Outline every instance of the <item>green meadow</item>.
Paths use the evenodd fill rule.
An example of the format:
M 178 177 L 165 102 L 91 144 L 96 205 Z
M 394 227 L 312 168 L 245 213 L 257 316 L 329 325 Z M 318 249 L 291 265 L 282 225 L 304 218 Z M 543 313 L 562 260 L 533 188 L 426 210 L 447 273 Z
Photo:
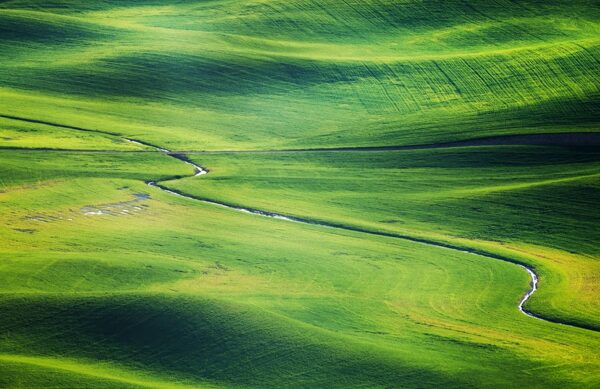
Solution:
M 0 2 L 0 388 L 513 388 L 592 388 L 600 386 L 600 90 L 600 5 L 595 1 L 246 0 L 158 1 L 9 0 Z M 523 264 L 538 276 L 535 292 L 518 308 L 533 284 Z M 208 171 L 200 176 L 190 162 Z

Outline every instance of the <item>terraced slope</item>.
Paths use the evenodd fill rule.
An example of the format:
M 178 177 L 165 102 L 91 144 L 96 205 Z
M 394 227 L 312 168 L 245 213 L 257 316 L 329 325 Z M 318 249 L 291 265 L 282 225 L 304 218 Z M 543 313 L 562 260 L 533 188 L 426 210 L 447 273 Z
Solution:
M 134 1 L 11 0 L 0 2 L 0 387 L 179 388 L 348 387 L 596 387 L 600 385 L 598 202 L 599 33 L 600 7 L 593 1 L 312 1 Z M 265 217 L 192 199 L 193 197 L 330 225 L 305 224 Z M 524 315 L 517 306 L 531 287 L 531 276 L 515 262 L 533 268 L 539 277 L 538 289 L 525 306 L 544 321 Z M 556 142 L 515 142 L 524 136 L 551 133 Z M 188 160 L 208 169 L 208 174 L 196 176 Z M 157 181 L 187 198 L 146 184 Z M 509 142 L 488 141 L 504 135 L 518 135 Z

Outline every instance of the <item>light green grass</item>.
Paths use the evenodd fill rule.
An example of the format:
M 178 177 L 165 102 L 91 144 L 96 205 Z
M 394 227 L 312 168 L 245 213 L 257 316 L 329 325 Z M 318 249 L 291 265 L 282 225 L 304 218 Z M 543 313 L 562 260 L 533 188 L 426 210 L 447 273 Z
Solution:
M 36 148 L 59 149 L 98 150 L 121 150 L 125 151 L 144 150 L 144 148 L 115 136 L 105 135 L 99 133 L 75 131 L 67 129 L 63 129 L 42 124 L 28 123 L 12 119 L 0 118 L 0 127 L 2 131 L 0 139 L 0 148 Z
M 462 148 L 374 152 L 284 153 L 258 154 L 195 154 L 190 156 L 208 168 L 211 173 L 201 179 L 190 178 L 169 182 L 167 186 L 208 199 L 332 223 L 448 242 L 495 252 L 530 264 L 540 271 L 542 289 L 534 298 L 530 307 L 553 318 L 578 322 L 597 328 L 600 306 L 597 302 L 598 289 L 594 280 L 600 271 L 598 264 L 598 214 L 590 211 L 599 200 L 597 190 L 600 175 L 599 154 L 595 149 L 528 146 L 487 146 Z
M 37 354 L 53 358 L 51 365 L 76 374 L 104 378 L 103 370 L 88 370 L 89 359 L 120 366 L 113 378 L 129 383 L 128 372 L 190 383 L 214 382 L 222 385 L 279 386 L 288 384 L 308 386 L 451 385 L 507 385 L 512 382 L 584 385 L 595 383 L 597 333 L 526 318 L 515 306 L 527 286 L 527 274 L 512 264 L 410 242 L 256 217 L 168 195 L 131 178 L 110 178 L 112 167 L 106 166 L 104 179 L 53 180 L 26 188 L 16 183 L 2 194 L 2 214 L 10 216 L 3 225 L 2 310 L 2 353 L 35 359 Z M 151 198 L 139 201 L 143 209 L 128 215 L 85 215 L 82 206 L 104 207 L 107 203 L 125 209 L 136 193 L 149 193 Z M 65 160 L 59 153 L 46 153 L 43 161 L 33 162 L 42 177 L 55 178 L 51 162 Z M 63 201 L 75 183 L 85 197 Z M 528 370 L 551 369 L 553 373 L 540 376 L 528 374 Z M 32 152 L 4 151 L 16 158 Z
M 0 115 L 25 118 L 0 120 L 0 386 L 21 388 L 220 387 L 244 388 L 319 387 L 599 387 L 600 334 L 578 326 L 598 329 L 598 153 L 595 149 L 548 147 L 486 147 L 370 153 L 188 154 L 211 172 L 191 179 L 193 168 L 176 159 L 123 140 L 118 134 L 174 150 L 228 150 L 422 144 L 495 135 L 599 131 L 600 10 L 594 1 L 317 1 L 313 0 L 129 1 L 11 0 L 0 3 Z M 516 307 L 531 281 L 524 269 L 507 262 L 401 239 L 259 217 L 168 194 L 143 182 L 167 179 L 166 185 L 197 196 L 364 229 L 409 235 L 495 253 L 532 265 L 540 276 L 539 289 L 526 306 L 537 314 L 574 325 L 555 324 L 525 316 Z

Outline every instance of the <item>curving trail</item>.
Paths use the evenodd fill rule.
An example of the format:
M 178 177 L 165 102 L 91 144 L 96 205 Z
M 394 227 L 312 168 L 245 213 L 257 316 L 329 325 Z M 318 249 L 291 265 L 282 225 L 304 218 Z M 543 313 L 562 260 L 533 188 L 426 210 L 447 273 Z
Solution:
M 511 258 L 488 252 L 433 240 L 395 233 L 367 229 L 359 227 L 292 216 L 250 208 L 246 208 L 185 193 L 165 187 L 159 183 L 182 178 L 181 176 L 174 176 L 158 181 L 146 181 L 146 184 L 170 194 L 188 199 L 226 208 L 240 212 L 292 222 L 338 229 L 394 238 L 405 240 L 426 245 L 438 247 L 511 263 L 524 269 L 531 277 L 530 288 L 521 299 L 518 305 L 519 311 L 529 317 L 555 324 L 567 325 L 582 329 L 597 331 L 593 328 L 588 328 L 574 324 L 547 319 L 536 315 L 524 308 L 525 304 L 537 289 L 538 277 L 532 268 L 521 262 Z M 600 137 L 600 133 L 589 133 L 581 138 L 581 134 L 574 134 L 577 141 L 573 141 L 572 136 L 567 134 L 555 134 L 546 139 L 547 134 L 537 134 L 517 136 L 495 137 L 427 145 L 378 147 L 368 147 L 325 149 L 280 150 L 261 151 L 264 152 L 336 151 L 370 151 L 405 150 L 423 148 L 457 147 L 498 144 L 502 145 L 511 144 L 555 144 L 561 140 L 570 139 L 569 145 L 581 145 L 581 140 L 589 146 L 596 146 Z M 118 137 L 128 142 L 152 148 L 170 157 L 192 166 L 194 170 L 193 176 L 199 176 L 209 173 L 207 169 L 189 160 L 184 152 L 174 152 L 156 145 L 137 139 L 124 137 L 117 133 L 106 131 L 59 124 L 51 122 L 0 114 L 0 118 L 4 118 L 87 132 L 93 132 Z M 546 138 L 540 142 L 539 136 Z

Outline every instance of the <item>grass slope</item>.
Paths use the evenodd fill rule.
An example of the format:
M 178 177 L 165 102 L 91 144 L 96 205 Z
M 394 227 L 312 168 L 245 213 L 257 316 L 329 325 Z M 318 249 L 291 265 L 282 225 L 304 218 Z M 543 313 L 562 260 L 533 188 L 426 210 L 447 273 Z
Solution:
M 55 172 L 52 161 L 64 161 L 65 155 L 37 152 L 40 158 L 7 173 L 13 181 L 2 194 L 2 214 L 8 216 L 2 228 L 2 340 L 0 346 L 4 364 L 14 378 L 14 363 L 60 371 L 62 380 L 91 379 L 112 380 L 113 384 L 151 381 L 192 385 L 293 386 L 504 386 L 516 381 L 529 385 L 592 385 L 596 383 L 598 333 L 530 319 L 518 312 L 515 305 L 528 284 L 527 274 L 514 265 L 453 251 L 394 239 L 260 218 L 172 196 L 142 184 L 133 169 L 115 178 L 111 164 L 101 168 L 79 164 L 80 174 Z M 32 156 L 29 151 L 3 151 L 5 159 Z M 158 161 L 148 160 L 148 167 L 178 162 L 157 154 Z M 30 168 L 37 170 L 40 178 L 34 185 L 28 182 Z M 115 166 L 123 165 L 123 153 L 112 154 Z M 105 364 L 119 368 L 107 376 Z M 97 178 L 80 178 L 85 171 Z M 541 369 L 552 374 L 530 374 Z M 53 383 L 56 372 L 46 376 Z M 102 209 L 105 214 L 87 213 Z M 82 197 L 69 196 L 71 190 Z
M 558 320 L 578 323 L 598 329 L 600 309 L 596 279 L 600 273 L 598 262 L 598 212 L 590 212 L 600 200 L 597 191 L 600 175 L 599 155 L 597 149 L 526 146 L 485 146 L 476 147 L 378 152 L 324 152 L 245 154 L 190 154 L 192 159 L 203 163 L 212 173 L 199 179 L 188 178 L 167 183 L 171 188 L 217 201 L 357 227 L 449 242 L 469 247 L 477 247 L 523 261 L 535 267 L 542 274 L 541 289 L 528 306 L 538 312 Z
M 23 1 L 5 1 L 1 6 L 0 19 L 9 33 L 1 34 L 0 95 L 6 102 L 1 113 L 27 117 L 34 111 L 37 119 L 105 129 L 131 135 L 143 133 L 146 140 L 176 149 L 255 149 L 259 148 L 407 144 L 507 133 L 598 130 L 598 7 L 592 2 L 547 2 L 473 1 L 465 2 L 377 1 L 351 2 L 302 0 L 298 1 L 182 2 L 166 5 L 159 2 L 112 3 L 54 2 L 42 5 Z
M 418 236 L 501 254 L 532 265 L 542 278 L 528 308 L 555 320 L 598 328 L 598 242 L 597 221 L 598 151 L 592 148 L 498 146 L 363 153 L 188 154 L 211 172 L 205 176 L 173 180 L 193 174 L 190 165 L 121 138 L 118 134 L 175 150 L 226 150 L 422 144 L 496 135 L 598 131 L 599 11 L 594 1 L 347 1 L 136 1 L 10 0 L 0 2 L 0 357 L 0 387 L 182 387 L 599 387 L 600 334 L 596 331 L 531 319 L 516 309 L 530 282 L 527 272 L 511 263 L 400 239 L 258 217 L 172 195 L 146 185 L 143 181 L 172 179 L 166 185 L 199 196 L 362 228 Z

